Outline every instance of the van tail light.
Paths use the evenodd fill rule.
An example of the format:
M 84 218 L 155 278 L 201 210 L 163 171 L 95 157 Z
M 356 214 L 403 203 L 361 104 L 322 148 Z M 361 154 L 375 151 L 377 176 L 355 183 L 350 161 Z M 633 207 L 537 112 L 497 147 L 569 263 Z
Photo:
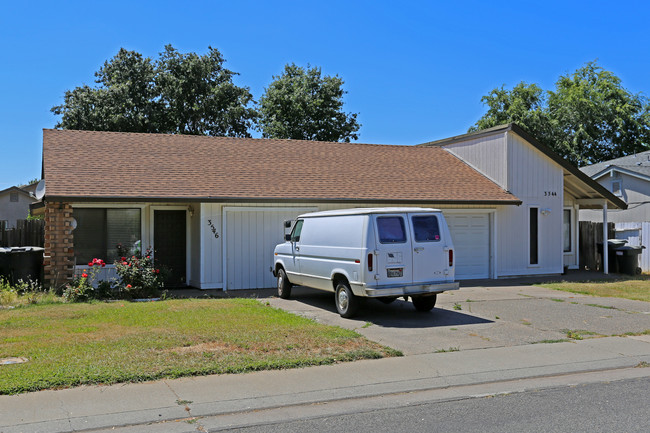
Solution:
M 451 248 L 449 251 L 449 267 L 452 267 L 453 265 L 453 251 Z
M 368 267 L 368 271 L 371 272 L 373 271 L 373 258 L 374 254 L 369 252 L 367 261 Z

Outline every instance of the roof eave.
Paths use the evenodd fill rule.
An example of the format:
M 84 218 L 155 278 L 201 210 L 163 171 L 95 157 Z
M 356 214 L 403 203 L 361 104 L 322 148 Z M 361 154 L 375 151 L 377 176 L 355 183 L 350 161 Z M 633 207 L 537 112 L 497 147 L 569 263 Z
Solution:
M 517 198 L 500 200 L 447 200 L 425 199 L 388 199 L 366 198 L 362 199 L 340 198 L 322 198 L 314 197 L 310 198 L 300 197 L 289 197 L 285 198 L 271 197 L 217 197 L 213 196 L 199 197 L 135 197 L 113 196 L 61 196 L 47 195 L 43 201 L 58 202 L 83 203 L 96 202 L 104 203 L 111 202 L 126 202 L 130 203 L 139 202 L 184 202 L 188 203 L 205 202 L 287 202 L 296 203 L 294 202 L 316 203 L 320 202 L 341 203 L 402 203 L 425 204 L 460 205 L 476 205 L 485 206 L 508 205 L 520 206 L 523 202 Z

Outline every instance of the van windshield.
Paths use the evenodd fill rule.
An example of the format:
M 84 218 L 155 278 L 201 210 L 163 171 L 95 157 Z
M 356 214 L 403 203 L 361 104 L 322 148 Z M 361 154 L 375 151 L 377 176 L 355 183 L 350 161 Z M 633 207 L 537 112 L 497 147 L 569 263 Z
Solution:
M 413 216 L 412 219 L 414 234 L 415 242 L 435 242 L 440 240 L 440 234 L 438 220 L 435 215 L 427 215 L 425 216 Z
M 404 221 L 402 217 L 396 216 L 384 216 L 380 217 L 377 217 L 377 225 L 380 243 L 402 243 L 406 242 L 406 235 Z

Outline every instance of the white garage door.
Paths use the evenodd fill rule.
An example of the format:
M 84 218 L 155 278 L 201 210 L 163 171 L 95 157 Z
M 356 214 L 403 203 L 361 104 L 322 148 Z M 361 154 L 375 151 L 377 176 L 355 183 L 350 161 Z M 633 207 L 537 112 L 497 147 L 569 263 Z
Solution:
M 231 207 L 224 209 L 224 278 L 226 290 L 268 288 L 275 286 L 275 279 L 270 270 L 273 264 L 273 250 L 276 245 L 284 241 L 284 221 L 293 219 L 303 213 L 318 210 L 314 208 L 241 208 Z
M 457 279 L 470 279 L 489 278 L 490 260 L 490 235 L 489 214 L 444 214 L 449 227 L 454 245 L 457 261 L 455 274 Z

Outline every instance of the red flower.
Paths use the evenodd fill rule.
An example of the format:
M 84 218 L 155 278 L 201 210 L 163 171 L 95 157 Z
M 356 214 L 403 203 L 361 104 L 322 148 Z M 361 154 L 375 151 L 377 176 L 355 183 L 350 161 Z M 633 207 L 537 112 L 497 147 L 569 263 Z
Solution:
M 124 261 L 127 259 L 125 257 L 121 257 L 121 260 Z
M 129 264 L 125 261 L 124 261 L 120 264 L 126 266 Z
M 159 269 L 155 269 L 155 273 L 158 274 L 159 274 L 160 270 Z
M 133 287 L 129 284 L 127 284 L 126 288 L 131 288 Z
M 88 276 L 88 274 L 86 273 L 82 273 L 82 278 L 87 278 Z
M 105 263 L 102 259 L 94 258 L 93 258 L 92 262 L 90 262 L 89 261 L 88 266 L 92 266 L 97 265 L 103 267 L 105 267 Z

